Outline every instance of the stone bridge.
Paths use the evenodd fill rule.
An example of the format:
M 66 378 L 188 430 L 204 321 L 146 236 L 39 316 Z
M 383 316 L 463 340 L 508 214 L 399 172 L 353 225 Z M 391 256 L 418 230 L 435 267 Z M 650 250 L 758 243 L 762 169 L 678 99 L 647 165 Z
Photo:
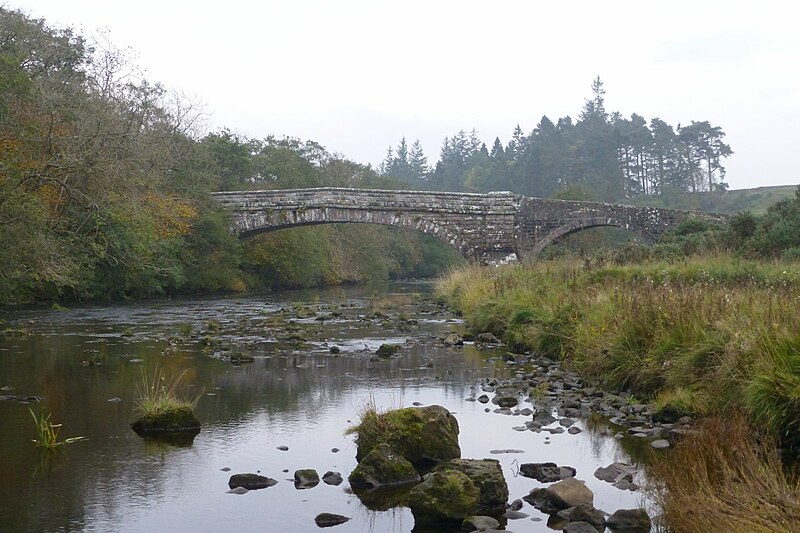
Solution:
M 577 231 L 598 226 L 616 226 L 630 230 L 651 242 L 679 222 L 689 217 L 698 217 L 719 221 L 722 216 L 663 209 L 592 202 L 567 201 L 526 197 L 508 192 L 480 194 L 444 192 L 330 188 L 296 189 L 223 192 L 214 194 L 215 199 L 228 208 L 233 218 L 232 231 L 244 238 L 271 231 L 298 226 L 332 223 L 373 223 L 421 231 L 446 242 L 468 258 L 473 258 L 485 263 L 494 263 L 532 256 L 560 238 Z

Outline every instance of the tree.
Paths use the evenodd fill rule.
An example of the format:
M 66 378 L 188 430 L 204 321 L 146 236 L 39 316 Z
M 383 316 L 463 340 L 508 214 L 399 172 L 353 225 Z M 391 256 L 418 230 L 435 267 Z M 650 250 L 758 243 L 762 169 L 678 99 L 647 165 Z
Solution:
M 729 145 L 725 144 L 722 139 L 726 136 L 720 127 L 712 127 L 708 121 L 697 122 L 692 121 L 690 125 L 679 129 L 679 136 L 686 144 L 687 152 L 698 170 L 704 164 L 705 183 L 707 184 L 707 190 L 712 191 L 716 190 L 715 183 L 724 179 L 725 169 L 722 163 L 722 159 L 734 154 Z
M 418 138 L 412 146 L 409 156 L 409 163 L 411 174 L 415 180 L 421 180 L 425 178 L 429 170 L 428 167 L 427 158 L 424 154 L 422 146 Z

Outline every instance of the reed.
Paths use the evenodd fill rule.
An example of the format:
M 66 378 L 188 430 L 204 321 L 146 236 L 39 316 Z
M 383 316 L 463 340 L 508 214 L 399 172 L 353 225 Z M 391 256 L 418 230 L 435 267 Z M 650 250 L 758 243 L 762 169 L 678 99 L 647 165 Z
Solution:
M 62 424 L 55 424 L 51 421 L 52 413 L 46 414 L 42 411 L 38 416 L 32 409 L 28 409 L 34 421 L 37 437 L 33 442 L 39 447 L 49 452 L 54 452 L 59 450 L 66 445 L 86 439 L 86 437 L 80 436 L 59 440 L 59 434 L 62 428 Z

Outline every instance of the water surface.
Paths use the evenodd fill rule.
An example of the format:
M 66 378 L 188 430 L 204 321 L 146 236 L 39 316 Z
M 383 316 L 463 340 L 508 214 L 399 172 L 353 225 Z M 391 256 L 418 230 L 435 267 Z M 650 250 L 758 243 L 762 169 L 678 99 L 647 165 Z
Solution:
M 415 524 L 408 508 L 371 511 L 349 490 L 346 477 L 356 464 L 353 439 L 343 434 L 367 403 L 384 408 L 439 404 L 454 412 L 461 428 L 462 458 L 499 458 L 514 500 L 542 484 L 515 474 L 519 463 L 551 461 L 574 468 L 595 494 L 595 506 L 608 512 L 642 505 L 641 494 L 618 490 L 592 476 L 595 469 L 615 461 L 633 461 L 603 425 L 577 423 L 585 431 L 576 435 L 514 431 L 528 418 L 485 412 L 486 405 L 465 399 L 477 395 L 482 378 L 511 376 L 515 370 L 497 357 L 504 352 L 444 347 L 439 338 L 461 326 L 457 320 L 424 298 L 429 288 L 422 284 L 291 292 L 259 297 L 173 300 L 109 306 L 88 306 L 66 310 L 20 310 L 0 312 L 0 328 L 9 330 L 0 340 L 0 395 L 41 396 L 42 402 L 0 401 L 0 528 L 4 531 L 319 531 L 313 517 L 324 511 L 352 517 L 333 532 L 409 532 Z M 173 374 L 188 368 L 193 394 L 201 395 L 196 412 L 204 427 L 191 445 L 182 447 L 141 439 L 130 428 L 142 370 L 156 365 Z M 63 424 L 62 437 L 81 435 L 89 439 L 66 447 L 65 453 L 47 460 L 31 442 L 34 434 L 29 408 L 51 412 L 55 421 Z M 344 484 L 297 491 L 292 481 L 293 471 L 304 468 L 342 472 Z M 226 494 L 231 473 L 256 472 L 280 480 L 276 486 L 242 495 Z M 530 517 L 509 522 L 508 529 L 518 532 L 550 531 L 546 516 L 527 504 L 522 508 Z M 376 359 L 373 351 L 384 342 L 402 343 L 404 348 L 396 359 Z M 233 351 L 254 355 L 254 363 L 234 367 L 225 357 Z M 285 339 L 291 332 L 307 340 L 298 346 Z M 496 449 L 520 449 L 525 454 L 490 454 Z M 340 346 L 341 354 L 330 354 L 330 345 Z

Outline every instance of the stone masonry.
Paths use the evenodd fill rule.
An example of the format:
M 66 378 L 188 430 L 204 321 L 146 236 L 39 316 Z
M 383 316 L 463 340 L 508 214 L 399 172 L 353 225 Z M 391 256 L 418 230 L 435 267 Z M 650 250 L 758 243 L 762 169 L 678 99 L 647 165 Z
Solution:
M 694 216 L 719 221 L 721 216 L 663 209 L 592 202 L 565 201 L 525 197 L 508 192 L 481 194 L 443 192 L 329 188 L 223 192 L 213 194 L 232 213 L 232 231 L 245 238 L 265 232 L 298 226 L 331 223 L 374 223 L 422 231 L 448 243 L 466 257 L 485 263 L 495 263 L 532 256 L 565 235 L 591 227 L 616 226 L 630 230 L 651 241 L 682 220 Z

